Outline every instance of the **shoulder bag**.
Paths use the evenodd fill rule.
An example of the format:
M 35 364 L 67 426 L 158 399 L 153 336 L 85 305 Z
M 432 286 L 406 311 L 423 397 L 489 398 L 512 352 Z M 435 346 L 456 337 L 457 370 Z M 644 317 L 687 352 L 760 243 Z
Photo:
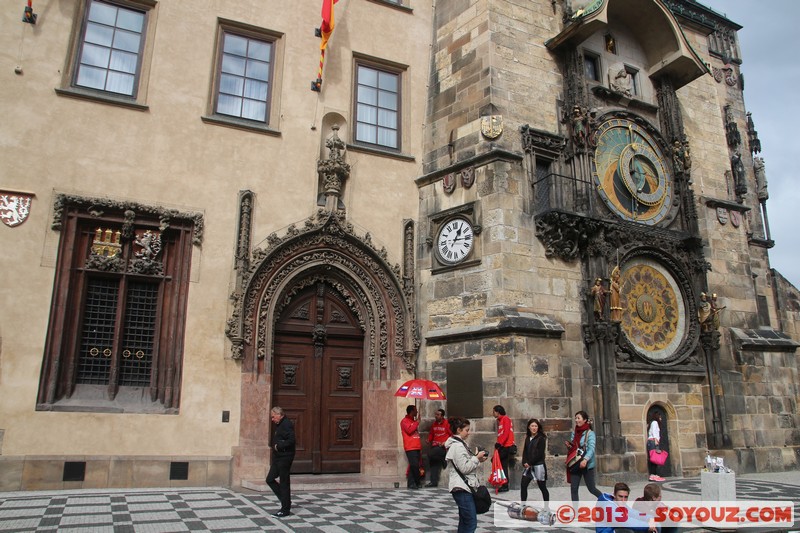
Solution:
M 574 451 L 574 455 L 571 451 L 567 456 L 566 461 L 566 467 L 569 469 L 581 462 L 586 454 L 585 445 L 585 438 L 589 438 L 587 437 L 589 429 L 584 435 L 581 440 L 584 440 L 584 446 L 578 446 Z
M 450 461 L 455 470 L 459 475 L 472 493 L 476 509 L 477 514 L 485 514 L 490 508 L 492 504 L 491 496 L 486 486 L 482 485 L 478 486 L 477 489 L 472 487 L 462 472 L 457 467 L 453 461 Z

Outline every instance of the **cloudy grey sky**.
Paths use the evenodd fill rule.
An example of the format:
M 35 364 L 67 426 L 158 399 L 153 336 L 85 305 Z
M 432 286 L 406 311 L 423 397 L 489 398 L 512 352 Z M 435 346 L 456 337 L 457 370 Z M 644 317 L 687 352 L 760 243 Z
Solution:
M 797 94 L 800 83 L 800 67 L 797 62 L 797 55 L 800 48 L 800 0 L 698 0 L 742 26 L 739 37 L 742 60 L 741 70 L 745 81 L 744 97 L 747 110 L 751 112 L 762 147 L 761 155 L 764 159 L 770 195 L 767 206 L 771 235 L 776 244 L 770 252 L 770 265 L 800 289 L 800 180 L 797 163 L 791 159 L 800 155 L 800 99 Z M 745 139 L 746 131 L 740 131 Z

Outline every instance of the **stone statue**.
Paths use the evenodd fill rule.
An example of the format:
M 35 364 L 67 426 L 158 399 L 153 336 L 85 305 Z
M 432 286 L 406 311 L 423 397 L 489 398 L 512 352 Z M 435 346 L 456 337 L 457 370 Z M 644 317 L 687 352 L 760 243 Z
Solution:
M 684 168 L 687 173 L 691 170 L 692 163 L 690 147 L 688 139 L 684 138 L 682 142 L 683 154 L 683 160 Z
M 604 313 L 606 291 L 602 284 L 601 278 L 596 278 L 593 286 L 591 290 L 591 294 L 594 300 L 593 304 L 594 316 L 596 320 L 602 320 Z
M 763 157 L 754 157 L 754 167 L 757 189 L 757 193 L 759 201 L 766 201 L 769 197 L 767 186 L 767 181 L 765 173 L 765 165 Z
M 610 310 L 611 320 L 615 322 L 621 321 L 622 315 L 622 311 L 620 295 L 620 281 L 621 273 L 618 265 L 613 268 L 611 275 L 610 290 Z
M 717 303 L 717 294 L 713 293 L 710 302 L 711 306 L 711 326 L 714 331 L 718 331 L 720 327 L 720 314 L 722 310 L 727 306 L 719 307 Z
M 685 169 L 684 164 L 684 152 L 682 143 L 676 139 L 673 143 L 673 166 L 675 173 L 683 173 Z
M 683 140 L 675 139 L 673 143 L 672 151 L 674 171 L 677 173 L 689 173 L 692 164 L 689 143 L 685 137 Z
M 572 131 L 573 142 L 578 146 L 585 146 L 587 137 L 586 126 L 586 121 L 587 119 L 585 113 L 579 105 L 574 105 L 572 109 L 570 120 Z
M 731 167 L 734 178 L 735 187 L 735 191 L 737 195 L 741 196 L 747 193 L 746 171 L 739 152 L 736 152 L 731 158 Z
M 627 96 L 632 96 L 632 77 L 625 67 L 623 63 L 619 62 L 610 66 L 608 72 L 609 86 L 612 90 L 623 94 Z

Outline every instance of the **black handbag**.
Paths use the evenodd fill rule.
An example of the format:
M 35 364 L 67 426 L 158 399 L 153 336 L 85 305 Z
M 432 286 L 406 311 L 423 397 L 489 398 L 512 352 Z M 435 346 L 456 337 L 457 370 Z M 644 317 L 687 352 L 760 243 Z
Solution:
M 454 462 L 450 461 L 456 471 L 470 490 L 474 500 L 477 514 L 484 514 L 489 511 L 492 504 L 492 499 L 490 493 L 485 485 L 480 485 L 477 489 L 472 487 L 464 475 L 456 466 Z

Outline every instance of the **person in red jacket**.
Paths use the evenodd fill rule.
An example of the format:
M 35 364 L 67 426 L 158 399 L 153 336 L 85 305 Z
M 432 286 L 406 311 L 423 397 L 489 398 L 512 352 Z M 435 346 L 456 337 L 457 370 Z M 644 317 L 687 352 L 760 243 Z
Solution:
M 494 448 L 498 450 L 502 466 L 507 479 L 508 479 L 508 466 L 511 455 L 511 448 L 515 446 L 512 421 L 506 414 L 504 407 L 500 405 L 494 405 L 492 414 L 497 421 L 497 441 Z M 510 484 L 506 483 L 497 492 L 507 492 Z
M 424 486 L 437 488 L 442 468 L 446 466 L 446 452 L 445 443 L 452 434 L 449 423 L 445 418 L 445 411 L 442 409 L 436 409 L 434 416 L 434 421 L 430 429 L 427 440 L 430 447 L 428 455 L 430 476 L 429 483 Z
M 421 455 L 421 440 L 418 428 L 419 428 L 418 412 L 415 405 L 409 405 L 406 409 L 406 415 L 400 422 L 400 426 L 403 439 L 403 443 L 409 464 L 409 471 L 407 477 L 407 488 L 412 489 L 417 489 L 421 488 L 421 477 L 420 473 Z

